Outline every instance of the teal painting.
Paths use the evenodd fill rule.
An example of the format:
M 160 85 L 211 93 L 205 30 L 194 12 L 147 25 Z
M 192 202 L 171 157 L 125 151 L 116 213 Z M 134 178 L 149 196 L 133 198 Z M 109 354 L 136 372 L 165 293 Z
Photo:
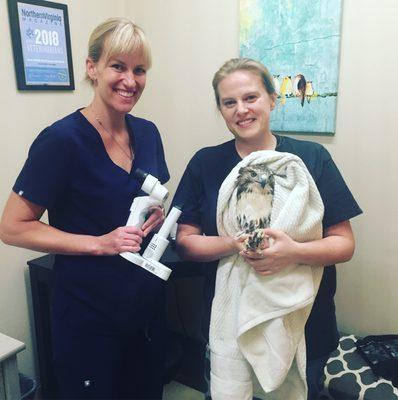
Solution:
M 333 135 L 335 131 L 337 98 L 338 94 L 338 77 L 342 0 L 240 0 L 240 56 L 251 58 L 262 62 L 273 76 L 275 86 L 278 96 L 277 105 L 271 115 L 271 130 L 276 132 Z

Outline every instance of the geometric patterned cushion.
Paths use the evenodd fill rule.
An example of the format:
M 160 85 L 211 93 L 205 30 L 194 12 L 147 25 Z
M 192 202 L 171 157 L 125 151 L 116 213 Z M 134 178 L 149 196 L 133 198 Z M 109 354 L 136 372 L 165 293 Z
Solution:
M 358 337 L 352 335 L 341 336 L 338 349 L 332 353 L 325 368 L 325 387 L 322 399 L 345 400 L 398 400 L 398 389 L 393 386 L 391 381 L 381 378 L 376 377 L 366 362 L 357 351 L 355 343 Z

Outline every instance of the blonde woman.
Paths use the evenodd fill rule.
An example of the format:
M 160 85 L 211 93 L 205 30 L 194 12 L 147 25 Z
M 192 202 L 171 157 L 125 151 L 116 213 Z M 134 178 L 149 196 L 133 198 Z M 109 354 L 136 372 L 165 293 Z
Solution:
M 139 250 L 144 237 L 163 221 L 163 211 L 156 207 L 141 229 L 125 226 L 132 200 L 139 193 L 140 184 L 133 176 L 134 169 L 139 168 L 159 178 L 162 183 L 170 179 L 159 133 L 154 123 L 128 114 L 138 101 L 145 87 L 147 70 L 151 67 L 150 49 L 143 31 L 129 19 L 115 18 L 100 24 L 91 34 L 86 65 L 87 79 L 92 85 L 94 96 L 89 105 L 72 113 L 43 130 L 31 146 L 27 160 L 17 179 L 4 211 L 1 222 L 1 239 L 8 244 L 56 254 L 54 268 L 54 287 L 52 309 L 53 358 L 60 398 L 71 399 L 118 399 L 162 399 L 162 359 L 163 281 L 118 256 L 122 252 Z M 45 210 L 48 210 L 49 225 L 39 221 Z
M 336 285 L 336 271 L 335 264 L 347 261 L 352 257 L 355 245 L 354 237 L 349 220 L 362 212 L 352 195 L 327 150 L 319 144 L 277 135 L 270 130 L 270 118 L 276 102 L 276 95 L 272 78 L 265 66 L 251 59 L 239 58 L 227 61 L 215 74 L 213 84 L 217 107 L 234 138 L 225 143 L 198 151 L 190 161 L 179 185 L 174 200 L 175 204 L 185 204 L 179 223 L 177 242 L 181 256 L 185 259 L 208 262 L 208 272 L 205 296 L 204 335 L 208 337 L 211 305 L 215 290 L 215 278 L 218 261 L 222 258 L 239 253 L 258 274 L 269 275 L 277 273 L 290 264 L 297 263 L 326 266 L 318 294 L 306 327 L 307 359 L 307 381 L 310 399 L 316 399 L 322 387 L 323 368 L 329 355 L 337 346 L 339 338 L 336 323 L 334 300 Z M 220 186 L 233 168 L 245 157 L 257 150 L 269 150 L 291 153 L 300 157 L 311 174 L 321 195 L 325 208 L 323 223 L 323 239 L 299 244 L 282 231 L 267 229 L 266 234 L 274 240 L 273 246 L 266 248 L 259 254 L 243 250 L 242 241 L 231 237 L 218 236 L 216 221 L 217 200 Z

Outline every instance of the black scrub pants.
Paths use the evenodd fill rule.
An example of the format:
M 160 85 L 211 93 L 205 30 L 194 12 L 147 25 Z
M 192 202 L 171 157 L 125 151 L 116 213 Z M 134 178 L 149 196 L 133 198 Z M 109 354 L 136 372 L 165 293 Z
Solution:
M 53 349 L 53 360 L 57 382 L 59 399 L 131 399 L 142 400 L 152 399 L 157 400 L 162 398 L 163 384 L 163 363 L 164 340 L 163 322 L 159 320 L 153 321 L 141 330 L 121 333 L 107 332 L 103 328 L 101 323 L 97 332 L 91 318 L 89 327 L 86 321 L 77 321 L 76 314 L 81 318 L 86 313 L 77 313 L 69 312 L 67 316 L 60 317 L 53 314 L 52 319 Z

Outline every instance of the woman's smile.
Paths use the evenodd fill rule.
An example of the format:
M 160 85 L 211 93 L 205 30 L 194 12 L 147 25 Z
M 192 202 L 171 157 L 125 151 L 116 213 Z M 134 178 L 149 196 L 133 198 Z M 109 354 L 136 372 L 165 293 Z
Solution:
M 131 98 L 135 95 L 135 91 L 128 91 L 119 89 L 115 89 L 115 90 L 118 94 L 124 98 Z
M 252 124 L 256 119 L 254 118 L 245 118 L 247 119 L 239 120 L 237 123 L 241 128 L 250 127 Z

